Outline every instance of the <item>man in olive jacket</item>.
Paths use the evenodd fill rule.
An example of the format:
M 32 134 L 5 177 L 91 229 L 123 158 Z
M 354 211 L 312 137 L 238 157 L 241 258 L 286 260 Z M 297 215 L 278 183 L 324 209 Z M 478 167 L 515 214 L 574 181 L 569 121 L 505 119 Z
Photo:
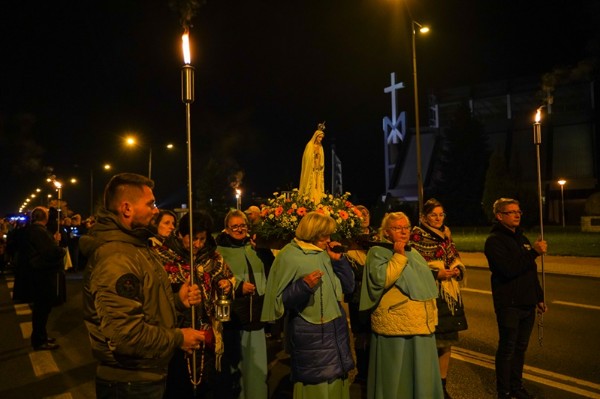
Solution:
M 114 175 L 104 191 L 104 207 L 97 216 L 98 221 L 88 235 L 80 238 L 80 248 L 88 259 L 84 279 L 84 317 L 89 333 L 93 354 L 98 361 L 96 384 L 97 398 L 128 398 L 159 399 L 163 396 L 168 364 L 175 348 L 179 347 L 187 351 L 198 348 L 204 337 L 203 332 L 189 328 L 177 329 L 176 305 L 181 309 L 200 303 L 200 293 L 198 287 L 184 284 L 178 296 L 174 297 L 165 271 L 161 262 L 147 246 L 151 232 L 146 228 L 157 211 L 152 191 L 153 181 L 143 176 L 129 173 Z

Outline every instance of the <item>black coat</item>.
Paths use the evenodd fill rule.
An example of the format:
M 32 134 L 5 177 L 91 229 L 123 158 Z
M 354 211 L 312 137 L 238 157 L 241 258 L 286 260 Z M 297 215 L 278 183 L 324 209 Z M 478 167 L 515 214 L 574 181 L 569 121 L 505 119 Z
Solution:
M 492 292 L 495 309 L 503 307 L 533 307 L 538 303 L 543 302 L 543 292 L 537 276 L 537 265 L 535 261 L 538 254 L 533 248 L 529 240 L 524 235 L 522 229 L 518 228 L 513 232 L 501 224 L 497 222 L 493 227 L 490 234 L 485 243 L 485 254 L 492 274 L 491 279 Z
M 19 262 L 18 267 L 22 268 L 23 274 L 32 289 L 28 297 L 21 300 L 46 301 L 56 303 L 58 298 L 64 295 L 60 290 L 60 283 L 64 266 L 65 249 L 59 247 L 49 231 L 42 224 L 33 224 L 25 228 L 19 241 L 18 258 Z

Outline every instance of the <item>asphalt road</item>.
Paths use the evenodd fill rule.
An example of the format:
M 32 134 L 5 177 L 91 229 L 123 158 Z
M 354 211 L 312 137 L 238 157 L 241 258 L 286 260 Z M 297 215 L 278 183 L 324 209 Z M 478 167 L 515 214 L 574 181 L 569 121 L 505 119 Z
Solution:
M 53 309 L 48 326 L 51 335 L 56 337 L 62 348 L 53 352 L 33 352 L 29 344 L 30 323 L 31 317 L 28 305 L 15 305 L 11 299 L 11 277 L 0 279 L 0 310 L 2 338 L 0 342 L 0 398 L 10 399 L 59 398 L 93 398 L 95 363 L 91 355 L 88 339 L 81 312 L 81 274 L 68 274 L 68 303 Z M 597 322 L 600 306 L 600 296 L 596 295 L 600 280 L 595 278 L 550 275 L 546 277 L 547 302 L 551 308 L 544 318 L 543 346 L 539 346 L 537 333 L 534 329 L 528 353 L 525 377 L 527 386 L 540 398 L 561 399 L 600 398 L 600 363 L 596 359 L 600 349 L 600 327 Z M 495 398 L 493 358 L 497 335 L 489 288 L 489 273 L 485 270 L 471 268 L 464 298 L 470 328 L 461 334 L 461 344 L 454 350 L 448 382 L 448 389 L 454 398 Z M 269 386 L 271 398 L 284 399 L 292 397 L 289 381 L 289 360 L 278 341 L 269 340 Z M 364 398 L 364 385 L 354 383 L 350 394 L 353 399 Z

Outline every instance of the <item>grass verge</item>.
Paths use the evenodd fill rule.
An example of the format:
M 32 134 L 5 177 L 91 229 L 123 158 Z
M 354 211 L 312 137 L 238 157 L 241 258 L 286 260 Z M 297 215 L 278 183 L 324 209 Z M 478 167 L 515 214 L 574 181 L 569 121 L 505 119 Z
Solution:
M 574 256 L 593 257 L 600 257 L 600 233 L 587 233 L 581 232 L 579 226 L 568 226 L 564 228 L 560 226 L 544 226 L 544 237 L 548 244 L 548 255 Z M 490 231 L 490 227 L 451 227 L 452 236 L 459 252 L 483 252 L 485 241 Z M 541 235 L 539 226 L 530 229 L 526 229 L 525 234 L 531 242 Z

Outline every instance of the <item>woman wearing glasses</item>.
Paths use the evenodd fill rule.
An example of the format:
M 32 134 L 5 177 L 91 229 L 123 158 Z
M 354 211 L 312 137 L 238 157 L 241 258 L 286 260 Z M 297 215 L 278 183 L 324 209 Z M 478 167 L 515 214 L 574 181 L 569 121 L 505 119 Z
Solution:
M 257 252 L 253 246 L 248 233 L 248 221 L 244 212 L 237 210 L 232 210 L 224 217 L 225 229 L 216 238 L 219 252 L 231 269 L 236 279 L 232 309 L 232 320 L 225 324 L 225 359 L 231 370 L 231 385 L 235 398 L 246 399 L 264 399 L 268 398 L 267 375 L 267 355 L 264 325 L 260 320 L 266 283 L 266 271 L 269 260 L 270 251 Z
M 368 251 L 361 294 L 360 310 L 371 312 L 371 324 L 372 332 L 370 348 L 369 371 L 367 382 L 367 399 L 404 398 L 441 399 L 443 394 L 438 363 L 434 332 L 437 321 L 437 312 L 435 299 L 438 293 L 436 285 L 426 261 L 419 253 L 408 246 L 411 226 L 408 218 L 403 212 L 393 212 L 385 215 L 380 226 L 380 236 L 381 244 L 374 246 Z
M 445 218 L 444 208 L 438 200 L 432 198 L 425 202 L 420 220 L 420 225 L 413 227 L 410 240 L 413 249 L 417 250 L 428 263 L 438 288 L 439 295 L 437 299 L 438 317 L 438 324 L 436 328 L 436 343 L 438 350 L 438 355 L 440 371 L 445 398 L 451 398 L 446 389 L 446 379 L 448 372 L 452 346 L 458 344 L 458 332 L 467 328 L 467 322 L 465 316 L 459 284 L 464 278 L 466 269 L 461 260 L 459 254 L 451 237 L 450 229 L 444 224 Z

